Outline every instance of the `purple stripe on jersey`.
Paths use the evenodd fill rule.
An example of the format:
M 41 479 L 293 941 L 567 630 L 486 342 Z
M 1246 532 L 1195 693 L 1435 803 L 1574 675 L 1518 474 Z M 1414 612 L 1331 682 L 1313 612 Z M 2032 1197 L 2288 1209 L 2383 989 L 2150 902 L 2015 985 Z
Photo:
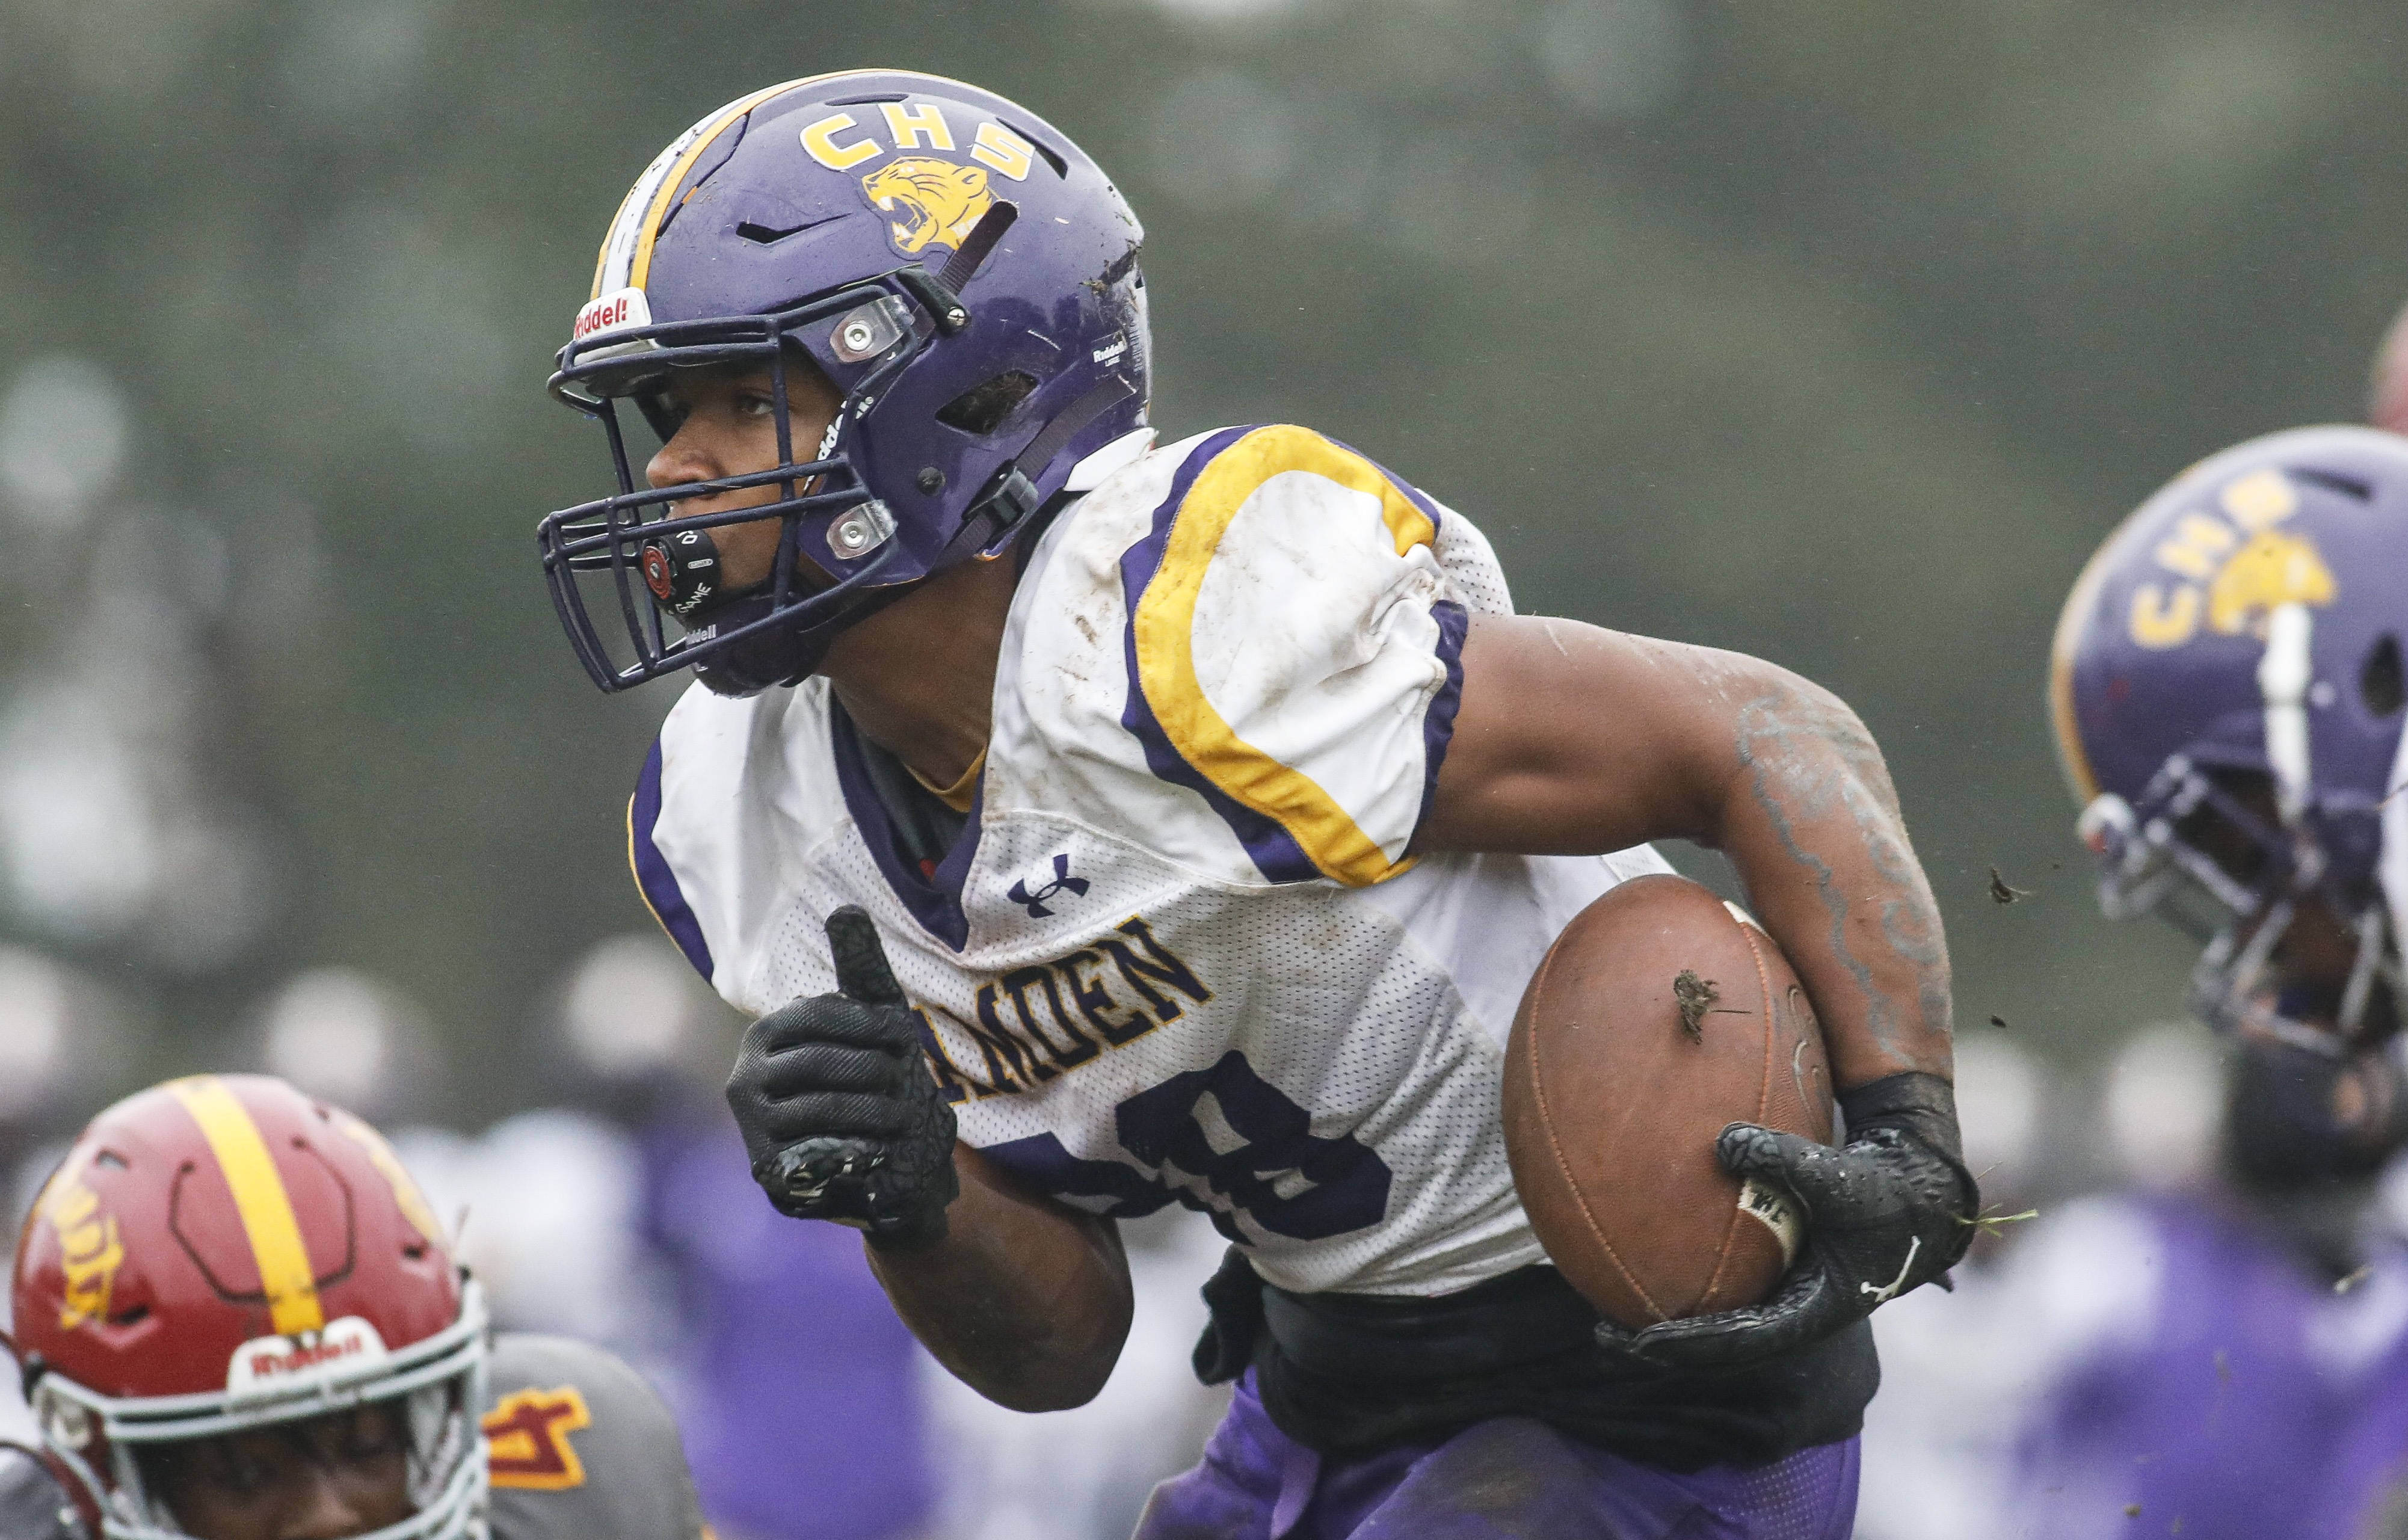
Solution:
M 1092 1201 L 1080 1206 L 1107 1216 L 1132 1217 L 1153 1214 L 1185 1193 L 1177 1193 L 1124 1162 L 1108 1159 L 1086 1159 L 1071 1155 L 1054 1133 L 1039 1134 L 980 1147 L 981 1156 L 1038 1191 L 1076 1202 L 1080 1199 L 1109 1201 L 1099 1205 Z M 1202 1207 L 1200 1202 L 1190 1198 L 1190 1206 Z
M 1462 677 L 1460 654 L 1468 629 L 1468 612 L 1460 603 L 1441 599 L 1430 608 L 1440 632 L 1437 655 L 1446 668 L 1446 683 L 1433 696 L 1425 713 L 1425 785 L 1415 825 L 1416 833 L 1431 810 L 1440 771 L 1450 745 L 1455 716 L 1459 706 Z
M 1197 791 L 1232 830 L 1257 869 L 1272 883 L 1318 881 L 1324 874 L 1281 824 L 1228 797 L 1185 759 L 1170 742 L 1144 696 L 1136 655 L 1134 620 L 1140 598 L 1160 567 L 1172 527 L 1194 482 L 1211 460 L 1254 428 L 1240 426 L 1210 436 L 1190 453 L 1176 474 L 1167 496 L 1154 512 L 1148 533 L 1124 554 L 1121 562 L 1129 623 L 1125 629 L 1125 654 L 1129 688 L 1121 724 L 1139 740 L 1150 770 L 1161 780 Z
M 962 902 L 963 887 L 982 833 L 983 777 L 976 789 L 964 828 L 932 875 L 924 875 L 905 860 L 884 806 L 863 766 L 858 730 L 840 708 L 831 708 L 832 753 L 843 798 L 873 858 L 894 893 L 923 928 L 958 953 L 967 945 L 967 920 Z
M 653 837 L 662 804 L 663 750 L 656 739 L 646 757 L 630 809 L 630 860 L 640 893 L 659 923 L 707 983 L 713 978 L 714 963 L 700 927 L 666 859 L 658 849 Z

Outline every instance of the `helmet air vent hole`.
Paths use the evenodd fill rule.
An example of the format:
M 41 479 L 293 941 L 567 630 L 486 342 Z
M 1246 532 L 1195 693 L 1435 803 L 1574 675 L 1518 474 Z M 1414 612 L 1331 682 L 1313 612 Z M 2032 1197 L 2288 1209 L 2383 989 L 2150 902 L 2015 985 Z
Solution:
M 1009 370 L 992 377 L 955 397 L 937 413 L 938 421 L 965 433 L 982 438 L 995 432 L 1039 383 L 1035 378 L 1024 370 Z
M 2372 715 L 2384 718 L 2400 711 L 2408 698 L 2408 676 L 2404 676 L 2401 652 L 2397 637 L 2386 632 L 2370 650 L 2363 664 L 2358 684 L 2362 701 Z
M 122 1169 L 130 1169 L 130 1164 L 124 1157 L 115 1150 L 104 1148 L 95 1154 L 94 1164 Z
M 762 245 L 773 244 L 811 226 L 810 223 L 782 228 L 761 224 L 751 221 L 738 223 L 736 233 L 741 238 Z
M 110 1324 L 122 1327 L 137 1324 L 150 1315 L 150 1306 L 147 1303 L 138 1303 L 120 1313 L 112 1314 L 108 1318 Z
M 2316 468 L 2291 468 L 2289 473 L 2298 480 L 2322 486 L 2361 502 L 2371 501 L 2373 488 L 2366 482 L 2332 471 Z
M 908 93 L 891 92 L 860 95 L 830 101 L 824 105 L 838 107 L 857 106 L 901 102 L 908 99 Z
M 1040 137 L 1030 132 L 1019 124 L 1006 121 L 1004 125 L 1034 147 L 1039 154 L 1055 173 L 1058 179 L 1067 180 L 1068 165 L 1066 158 Z

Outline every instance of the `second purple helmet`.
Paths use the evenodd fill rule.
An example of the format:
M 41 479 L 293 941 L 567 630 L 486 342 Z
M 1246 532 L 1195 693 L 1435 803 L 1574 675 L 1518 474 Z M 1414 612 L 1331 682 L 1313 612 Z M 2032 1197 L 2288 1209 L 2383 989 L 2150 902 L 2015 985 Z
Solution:
M 550 514 L 538 526 L 544 567 L 564 629 L 596 685 L 616 691 L 690 666 L 713 689 L 738 695 L 805 678 L 840 629 L 931 574 L 1006 549 L 1089 453 L 1143 431 L 1151 388 L 1139 223 L 1100 168 L 1055 128 L 1006 99 L 953 80 L 908 72 L 855 71 L 783 83 L 738 98 L 680 135 L 637 180 L 613 221 L 550 390 L 604 426 L 617 479 L 615 494 Z M 665 438 L 677 425 L 660 398 L 672 368 L 730 363 L 768 367 L 778 385 L 780 465 L 750 475 L 654 489 L 640 483 L 619 407 L 627 402 Z M 718 592 L 707 553 L 712 527 L 769 517 L 783 523 L 773 577 L 743 592 Z M 798 350 L 836 387 L 843 405 L 820 442 L 794 443 L 782 387 Z M 776 501 L 706 514 L 681 514 L 684 499 L 774 484 Z
M 2408 633 L 2408 439 L 2357 426 L 2292 429 L 2246 441 L 2195 465 L 2128 516 L 2092 558 L 2068 598 L 2056 637 L 2050 695 L 2059 750 L 2083 809 L 2080 832 L 2101 865 L 2102 900 L 2111 914 L 2165 912 L 2210 943 L 2194 980 L 2194 1003 L 2211 1026 L 2243 1028 L 2326 1054 L 2396 1026 L 2402 991 L 2399 924 L 2384 900 L 2385 813 L 2403 740 L 2402 633 Z M 2305 1029 L 2260 981 L 2266 960 L 2302 904 L 2314 899 L 2356 933 L 2357 958 L 2342 999 L 2325 1005 L 2342 1036 Z

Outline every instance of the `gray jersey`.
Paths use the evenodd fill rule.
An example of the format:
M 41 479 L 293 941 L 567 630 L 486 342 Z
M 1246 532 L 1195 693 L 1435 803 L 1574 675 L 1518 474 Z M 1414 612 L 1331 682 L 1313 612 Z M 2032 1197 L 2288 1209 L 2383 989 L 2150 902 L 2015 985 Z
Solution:
M 490 1515 L 493 1540 L 700 1540 L 705 1529 L 677 1427 L 658 1394 L 618 1358 L 603 1350 L 568 1338 L 508 1332 L 494 1338 L 490 1373 L 492 1405 L 484 1419 L 492 1487 Z

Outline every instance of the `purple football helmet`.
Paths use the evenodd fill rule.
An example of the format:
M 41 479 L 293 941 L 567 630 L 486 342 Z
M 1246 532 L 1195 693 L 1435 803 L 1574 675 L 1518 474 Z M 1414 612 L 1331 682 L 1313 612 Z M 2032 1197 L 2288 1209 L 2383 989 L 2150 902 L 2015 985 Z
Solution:
M 2101 867 L 2101 904 L 2111 916 L 2164 912 L 2208 944 L 2194 977 L 2194 1005 L 2207 1023 L 2335 1058 L 2397 1029 L 2404 1000 L 2398 921 L 2383 900 L 2384 812 L 2403 740 L 2402 631 L 2408 631 L 2408 440 L 2367 428 L 2326 425 L 2250 439 L 2195 465 L 2130 515 L 2094 555 L 2067 599 L 2055 640 L 2050 701 L 2064 767 L 2083 807 L 2079 830 Z M 2292 1001 L 2267 986 L 2266 963 L 2303 903 L 2315 899 L 2357 933 L 2355 963 L 2337 1000 Z
M 602 423 L 614 462 L 618 494 L 548 515 L 538 531 L 548 582 L 570 641 L 597 686 L 613 692 L 689 666 L 714 690 L 738 695 L 805 678 L 839 630 L 934 572 L 1003 552 L 1091 453 L 1143 431 L 1151 387 L 1139 223 L 1103 172 L 1054 127 L 1003 98 L 950 79 L 905 72 L 856 70 L 755 91 L 710 114 L 669 145 L 636 182 L 609 228 L 592 292 L 549 384 L 553 396 Z M 767 367 L 776 389 L 779 466 L 748 475 L 655 489 L 640 483 L 618 408 L 629 401 L 665 440 L 678 425 L 664 392 L 675 368 L 737 363 Z M 772 577 L 748 590 L 724 590 L 712 528 L 767 517 L 784 525 Z M 804 357 L 832 382 L 843 404 L 821 442 L 794 444 L 784 385 Z M 777 501 L 703 514 L 681 514 L 684 499 L 774 484 Z

